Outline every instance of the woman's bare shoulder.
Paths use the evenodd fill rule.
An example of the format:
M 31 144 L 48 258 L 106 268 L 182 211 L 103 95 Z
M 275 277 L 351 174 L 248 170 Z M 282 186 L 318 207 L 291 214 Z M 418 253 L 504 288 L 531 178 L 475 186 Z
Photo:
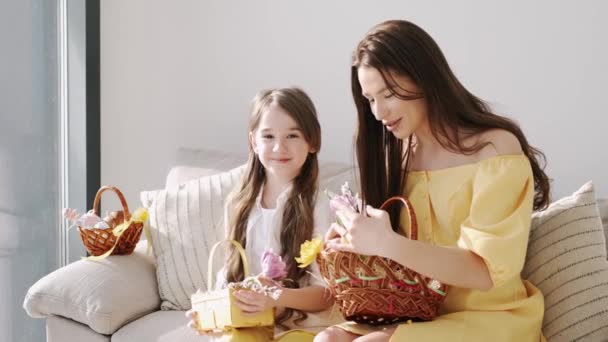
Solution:
M 512 133 L 506 130 L 500 129 L 492 129 L 483 133 L 478 136 L 478 143 L 490 143 L 480 150 L 477 156 L 478 160 L 481 160 L 501 155 L 514 155 L 522 153 L 522 147 L 517 137 Z

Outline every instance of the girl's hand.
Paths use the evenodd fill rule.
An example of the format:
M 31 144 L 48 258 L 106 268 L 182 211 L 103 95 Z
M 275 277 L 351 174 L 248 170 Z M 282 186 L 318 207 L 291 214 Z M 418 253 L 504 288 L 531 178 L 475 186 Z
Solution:
M 248 290 L 239 290 L 234 292 L 234 295 L 236 299 L 236 304 L 244 313 L 253 315 L 264 311 L 267 309 L 276 307 L 278 302 L 267 295 Z
M 282 287 L 281 283 L 277 281 L 267 277 L 259 275 L 258 279 L 262 285 L 270 287 L 276 287 L 280 288 Z
M 366 208 L 368 216 L 357 213 L 344 206 L 335 212 L 344 226 L 334 223 L 330 228 L 325 237 L 328 248 L 341 251 L 351 252 L 359 254 L 384 256 L 382 246 L 395 234 L 391 227 L 389 214 L 385 211 L 374 208 L 368 205 Z
M 206 335 L 206 333 L 198 329 L 197 322 L 197 312 L 193 309 L 189 310 L 185 313 L 185 314 L 189 321 L 187 324 L 188 328 L 195 330 L 199 335 Z

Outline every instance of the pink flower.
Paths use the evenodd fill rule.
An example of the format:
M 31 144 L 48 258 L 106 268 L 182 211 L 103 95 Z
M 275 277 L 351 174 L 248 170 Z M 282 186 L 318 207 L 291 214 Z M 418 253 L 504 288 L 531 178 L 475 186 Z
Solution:
M 79 217 L 76 223 L 79 226 L 87 228 L 91 228 L 95 226 L 98 223 L 102 221 L 100 217 L 96 215 L 95 214 L 93 210 L 90 210 L 90 211 L 83 215 Z
M 74 224 L 78 219 L 78 217 L 81 215 L 74 209 L 68 208 L 64 208 L 63 211 L 63 215 L 70 223 Z
M 361 202 L 358 195 L 353 195 L 347 181 L 341 186 L 341 194 L 339 195 L 327 190 L 325 191 L 330 199 L 329 203 L 331 212 L 334 214 L 342 208 L 346 208 L 358 213 L 360 213 Z M 338 216 L 336 216 L 337 222 L 338 224 L 343 225 Z
M 264 276 L 271 279 L 279 279 L 284 278 L 287 274 L 286 269 L 286 265 L 283 261 L 280 256 L 276 254 L 271 249 L 264 252 L 261 258 L 262 274 Z
M 331 211 L 335 214 L 336 212 L 337 211 L 343 207 L 349 208 L 353 210 L 356 208 L 352 208 L 352 207 L 347 199 L 343 196 L 337 196 L 336 194 L 336 196 L 330 199 L 329 203 Z

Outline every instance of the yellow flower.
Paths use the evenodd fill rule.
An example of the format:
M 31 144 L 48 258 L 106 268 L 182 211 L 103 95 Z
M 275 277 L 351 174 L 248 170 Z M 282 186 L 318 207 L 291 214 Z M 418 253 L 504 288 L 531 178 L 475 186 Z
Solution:
M 136 222 L 143 222 L 147 221 L 148 217 L 148 213 L 147 209 L 143 208 L 139 208 L 132 213 L 131 217 L 131 221 Z
M 301 245 L 300 250 L 300 258 L 296 257 L 295 259 L 298 263 L 300 268 L 304 268 L 310 265 L 315 259 L 318 253 L 320 253 L 322 248 L 323 244 L 322 238 L 316 237 L 309 241 L 306 241 Z
M 128 229 L 131 223 L 135 222 L 139 223 L 147 221 L 148 217 L 148 213 L 147 209 L 143 208 L 139 208 L 132 213 L 129 221 L 125 221 L 115 227 L 112 231 L 115 236 L 120 237 L 125 230 Z

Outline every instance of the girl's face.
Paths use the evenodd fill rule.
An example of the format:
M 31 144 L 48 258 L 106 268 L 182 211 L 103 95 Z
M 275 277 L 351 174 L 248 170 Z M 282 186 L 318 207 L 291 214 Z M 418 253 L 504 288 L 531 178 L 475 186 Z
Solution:
M 257 129 L 250 133 L 250 140 L 254 151 L 268 174 L 271 174 L 286 179 L 291 180 L 298 175 L 307 158 L 308 154 L 313 152 L 296 122 L 284 109 L 273 103 L 262 114 Z
M 358 77 L 363 96 L 368 99 L 371 110 L 377 120 L 382 122 L 388 131 L 392 132 L 394 136 L 401 139 L 405 139 L 423 127 L 428 126 L 426 100 L 422 97 L 417 99 L 407 100 L 403 100 L 392 94 L 382 75 L 376 68 L 362 66 L 358 68 Z M 396 74 L 391 74 L 397 86 L 392 88 L 398 93 L 404 95 L 411 95 L 419 92 L 417 86 L 407 78 Z

